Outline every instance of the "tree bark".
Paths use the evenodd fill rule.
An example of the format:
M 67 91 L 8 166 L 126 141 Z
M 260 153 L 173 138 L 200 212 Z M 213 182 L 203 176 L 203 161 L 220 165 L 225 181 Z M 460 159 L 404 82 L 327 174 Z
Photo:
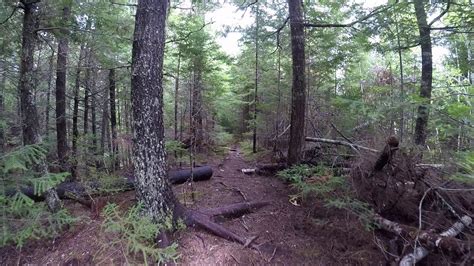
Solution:
M 175 90 L 174 101 L 175 99 L 174 106 L 174 139 L 177 140 L 178 140 L 178 109 L 179 101 L 178 103 L 179 91 L 180 71 L 181 54 L 180 50 L 178 53 L 177 72 L 175 82 Z M 175 156 L 176 158 L 176 153 Z
M 255 34 L 255 77 L 254 98 L 254 104 L 253 121 L 254 119 L 253 128 L 253 134 L 252 149 L 253 153 L 257 153 L 257 114 L 258 108 L 257 110 L 258 98 L 258 83 L 259 77 L 258 73 L 259 45 L 258 39 L 259 35 L 259 4 L 257 0 L 256 4 L 256 8 L 255 21 L 256 25 Z
M 54 58 L 55 52 L 53 48 L 52 50 L 49 65 L 48 82 L 46 106 L 45 111 L 45 131 L 46 139 L 49 139 L 49 130 L 50 112 L 50 107 L 51 89 L 51 85 L 53 77 L 54 65 Z
M 419 30 L 419 38 L 421 46 L 422 64 L 421 84 L 420 91 L 420 96 L 423 102 L 418 107 L 414 137 L 416 145 L 424 146 L 427 138 L 427 128 L 429 116 L 429 109 L 432 87 L 432 48 L 430 32 L 423 0 L 414 0 L 415 12 Z
M 111 136 L 111 144 L 112 148 L 113 164 L 114 168 L 118 168 L 118 159 L 117 132 L 117 128 L 116 105 L 115 101 L 116 93 L 115 69 L 110 69 L 109 72 L 109 90 L 110 114 Z
M 193 140 L 194 138 L 193 145 L 197 152 L 201 151 L 203 140 L 203 136 L 202 101 L 202 60 L 198 55 L 194 62 L 193 80 L 192 101 L 191 100 L 192 105 L 191 112 L 192 110 L 191 125 L 191 129 Z
M 85 78 L 84 84 L 85 82 L 84 103 L 84 107 L 83 126 L 83 133 L 85 137 L 88 133 L 89 117 L 89 99 L 91 83 L 91 71 L 90 67 L 91 57 L 91 49 L 87 47 L 86 56 L 86 61 L 85 67 L 86 65 L 86 70 L 84 80 Z
M 57 145 L 57 152 L 59 163 L 63 171 L 67 169 L 66 163 L 68 154 L 67 135 L 66 106 L 66 83 L 67 69 L 68 43 L 68 30 L 64 28 L 61 29 L 58 44 L 57 69 L 56 80 L 56 123 Z M 70 19 L 70 8 L 67 5 L 63 7 L 62 19 L 65 24 Z
M 4 116 L 4 97 L 6 82 L 6 74 L 5 70 L 7 69 L 4 69 L 4 70 L 0 84 L 1 91 L 0 96 L 0 116 L 3 120 Z M 4 123 L 0 123 L 0 153 L 1 155 L 4 151 L 5 143 L 5 132 Z
M 143 0 L 138 2 L 136 15 L 132 57 L 132 110 L 134 118 L 133 125 L 134 130 L 133 157 L 134 169 L 136 180 L 136 188 L 137 198 L 144 206 L 144 212 L 156 222 L 162 221 L 174 213 L 176 202 L 171 186 L 167 178 L 164 140 L 163 109 L 163 85 L 162 87 L 166 15 L 168 8 L 168 1 Z
M 90 105 L 91 111 L 91 120 L 92 140 L 92 145 L 91 150 L 94 155 L 96 155 L 97 151 L 97 127 L 96 122 L 97 124 L 96 111 L 96 96 L 97 90 L 96 86 L 97 78 L 97 72 L 96 74 L 97 69 L 93 69 L 92 79 L 91 92 L 92 92 L 91 99 L 91 107 Z M 95 68 L 95 61 L 92 62 Z
M 33 70 L 34 50 L 36 42 L 35 34 L 38 23 L 38 14 L 39 8 L 36 2 L 28 2 L 22 1 L 24 10 L 22 33 L 21 57 L 19 91 L 20 93 L 20 103 L 22 123 L 23 141 L 24 145 L 38 144 L 42 143 L 42 139 L 40 133 L 39 118 L 36 106 L 33 99 L 32 91 L 35 86 L 33 74 Z M 46 195 L 46 199 L 48 207 L 52 212 L 56 212 L 60 207 L 60 201 L 56 192 L 53 188 L 47 190 Z M 37 167 L 41 175 L 44 176 L 48 174 L 48 169 L 46 161 L 42 160 L 38 163 Z
M 71 173 L 71 179 L 74 180 L 77 176 L 77 158 L 78 154 L 77 149 L 78 151 L 77 143 L 79 136 L 78 124 L 79 100 L 80 80 L 83 54 L 84 52 L 84 45 L 81 45 L 80 50 L 76 71 L 74 94 L 72 124 L 72 129 L 73 133 L 72 140 L 72 153 L 74 157 L 74 160 L 72 160 Z
M 293 77 L 292 88 L 290 134 L 288 153 L 288 164 L 291 165 L 297 164 L 301 161 L 302 155 L 302 147 L 304 142 L 305 122 L 305 48 L 302 4 L 301 0 L 288 0 L 289 8 L 292 55 L 292 63 Z

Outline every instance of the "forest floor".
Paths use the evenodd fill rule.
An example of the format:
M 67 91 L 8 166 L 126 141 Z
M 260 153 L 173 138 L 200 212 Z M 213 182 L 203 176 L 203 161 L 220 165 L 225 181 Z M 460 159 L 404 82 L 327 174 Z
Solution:
M 207 163 L 214 168 L 214 176 L 208 181 L 194 183 L 195 198 L 192 204 L 189 184 L 174 186 L 174 190 L 180 200 L 190 208 L 197 209 L 211 208 L 244 201 L 270 201 L 270 205 L 235 219 L 223 219 L 220 223 L 234 232 L 247 238 L 257 236 L 255 242 L 269 247 L 264 253 L 212 235 L 198 228 L 188 228 L 178 232 L 173 236 L 179 245 L 180 258 L 178 264 L 191 265 L 280 264 L 293 265 L 297 264 L 328 265 L 348 264 L 353 265 L 384 265 L 385 259 L 376 244 L 376 239 L 373 233 L 364 229 L 356 217 L 342 210 L 324 208 L 322 202 L 316 199 L 306 200 L 298 206 L 291 204 L 288 197 L 295 193 L 290 186 L 280 179 L 273 176 L 246 175 L 241 172 L 241 168 L 253 168 L 252 163 L 246 162 L 242 156 L 238 147 L 232 147 L 225 159 L 210 158 Z M 124 247 L 109 245 L 114 236 L 101 230 L 102 219 L 78 203 L 69 202 L 65 204 L 75 216 L 89 217 L 82 219 L 57 238 L 49 240 L 36 240 L 19 250 L 12 247 L 0 248 L 0 265 L 29 264 L 75 265 L 136 263 L 133 258 L 125 255 Z M 108 199 L 122 206 L 130 206 L 134 201 L 135 193 L 131 191 L 114 195 Z

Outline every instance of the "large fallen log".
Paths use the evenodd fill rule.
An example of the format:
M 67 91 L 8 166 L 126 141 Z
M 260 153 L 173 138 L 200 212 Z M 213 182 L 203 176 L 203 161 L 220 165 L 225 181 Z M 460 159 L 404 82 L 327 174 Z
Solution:
M 329 139 L 320 138 L 310 137 L 306 137 L 305 140 L 309 142 L 317 142 L 331 144 L 338 145 L 347 146 L 355 150 L 361 149 L 373 152 L 378 152 L 378 150 L 370 148 L 356 144 L 345 141 Z
M 56 188 L 59 198 L 64 199 L 75 199 L 98 195 L 109 192 L 127 191 L 135 189 L 134 178 L 131 178 L 124 178 L 113 183 L 109 183 L 105 185 L 98 181 L 93 181 L 84 183 L 78 182 L 64 182 L 58 185 Z M 203 181 L 208 180 L 212 177 L 213 171 L 210 166 L 202 166 L 200 167 L 195 167 L 192 172 L 188 169 L 182 170 L 173 170 L 169 172 L 169 179 L 172 184 L 182 184 L 189 180 L 196 181 Z M 24 186 L 19 188 L 20 191 L 27 196 L 36 201 L 42 201 L 45 199 L 43 195 L 35 195 L 33 186 Z M 5 194 L 8 196 L 12 196 L 16 194 L 18 190 L 17 188 L 12 188 L 7 190 Z
M 442 244 L 446 246 L 446 241 L 447 237 L 454 237 L 460 233 L 464 228 L 468 226 L 472 223 L 472 219 L 468 216 L 463 216 L 460 221 L 455 223 L 452 227 L 445 231 L 440 234 L 436 239 L 432 239 L 431 242 L 435 241 L 434 242 L 436 246 L 440 246 Z M 403 257 L 400 262 L 400 266 L 409 266 L 413 265 L 425 257 L 429 254 L 429 250 L 424 247 L 417 247 L 413 252 Z
M 456 223 L 448 230 L 440 234 L 438 234 L 426 231 L 420 231 L 414 227 L 397 223 L 386 219 L 378 215 L 376 215 L 373 220 L 379 225 L 381 229 L 388 231 L 402 237 L 402 239 L 410 239 L 414 241 L 417 239 L 423 245 L 424 251 L 418 250 L 415 251 L 416 254 L 421 253 L 425 254 L 423 257 L 427 255 L 429 250 L 434 250 L 438 249 L 442 251 L 446 254 L 450 254 L 456 256 L 460 256 L 468 253 L 470 249 L 470 244 L 454 237 L 456 235 L 464 228 L 464 225 L 469 225 L 472 221 L 471 217 L 465 216 L 463 217 L 461 222 Z M 417 254 L 416 258 L 422 259 Z
M 200 167 L 195 167 L 191 172 L 191 169 L 180 170 L 170 171 L 169 174 L 169 178 L 171 183 L 174 184 L 180 184 L 184 183 L 189 180 L 196 181 L 203 181 L 208 180 L 212 177 L 213 173 L 212 167 L 208 166 L 202 166 Z

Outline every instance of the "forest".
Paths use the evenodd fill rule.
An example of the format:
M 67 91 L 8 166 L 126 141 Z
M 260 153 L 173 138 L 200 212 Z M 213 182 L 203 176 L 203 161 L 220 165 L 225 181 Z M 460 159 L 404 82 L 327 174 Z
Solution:
M 37 0 L 2 0 L 0 10 L 0 265 L 128 265 L 141 264 L 176 265 L 265 265 L 474 265 L 474 130 L 472 100 L 474 93 L 473 56 L 474 4 L 469 0 Z

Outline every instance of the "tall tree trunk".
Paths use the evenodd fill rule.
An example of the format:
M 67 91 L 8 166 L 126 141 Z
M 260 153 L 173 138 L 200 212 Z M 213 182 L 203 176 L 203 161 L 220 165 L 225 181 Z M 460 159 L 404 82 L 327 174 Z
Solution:
M 179 91 L 180 71 L 181 53 L 179 50 L 178 55 L 177 72 L 175 82 L 175 90 L 174 101 L 175 99 L 174 106 L 174 139 L 177 140 L 178 140 L 178 113 L 179 101 L 178 103 L 179 97 Z M 175 156 L 176 158 L 176 153 Z
M 88 133 L 89 111 L 89 97 L 90 93 L 91 77 L 91 72 L 90 65 L 91 59 L 91 49 L 87 47 L 86 52 L 86 70 L 84 80 L 85 78 L 84 85 L 85 83 L 84 103 L 84 107 L 83 128 L 83 133 L 85 137 Z
M 103 104 L 102 114 L 101 131 L 100 153 L 103 156 L 105 152 L 106 143 L 108 131 L 109 123 L 109 111 L 108 104 L 109 100 L 107 96 L 106 95 L 106 99 L 104 99 Z M 105 94 L 108 95 L 108 94 L 109 93 Z
M 117 131 L 116 127 L 117 123 L 116 110 L 116 104 L 115 100 L 116 96 L 115 69 L 110 69 L 109 72 L 109 89 L 110 113 L 111 137 L 111 141 L 113 158 L 113 164 L 114 168 L 118 167 L 118 156 L 117 135 Z
M 404 105 L 405 98 L 404 85 L 403 61 L 401 44 L 400 39 L 400 34 L 398 24 L 398 20 L 396 23 L 397 40 L 398 52 L 399 61 L 400 75 L 400 104 Z M 399 136 L 400 142 L 403 142 L 404 132 L 405 123 L 404 106 L 400 107 L 400 131 Z
M 78 62 L 77 64 L 75 81 L 74 94 L 73 106 L 72 127 L 73 134 L 72 135 L 72 153 L 74 157 L 74 160 L 72 160 L 71 175 L 74 180 L 77 176 L 77 164 L 78 150 L 77 143 L 79 136 L 78 124 L 79 110 L 79 92 L 80 88 L 81 72 L 82 62 L 84 51 L 84 45 L 81 45 L 80 49 Z
M 163 89 L 162 85 L 164 48 L 165 42 L 165 24 L 168 1 L 140 0 L 138 4 L 136 17 L 132 57 L 132 108 L 134 119 L 133 125 L 135 134 L 133 150 L 133 159 L 136 182 L 137 200 L 143 203 L 145 213 L 155 221 L 160 222 L 173 214 L 176 201 L 167 177 L 164 141 L 163 110 Z
M 259 4 L 257 1 L 256 5 L 255 24 L 256 22 L 255 37 L 255 77 L 254 98 L 254 104 L 253 121 L 254 119 L 253 128 L 253 134 L 252 149 L 253 153 L 257 153 L 257 114 L 258 108 L 257 110 L 258 98 L 258 84 L 259 76 L 258 72 L 259 48 L 259 44 L 258 40 L 259 36 Z
M 22 31 L 21 62 L 20 71 L 20 78 L 19 87 L 22 124 L 23 140 L 24 145 L 38 144 L 42 143 L 42 139 L 40 133 L 39 118 L 35 104 L 33 100 L 33 96 L 32 91 L 35 86 L 33 74 L 33 68 L 34 52 L 36 40 L 35 35 L 38 23 L 38 7 L 36 2 L 28 2 L 22 1 L 24 9 L 24 13 Z M 46 192 L 46 201 L 49 208 L 53 213 L 60 208 L 60 200 L 55 190 L 52 188 Z M 48 173 L 47 161 L 43 160 L 38 163 L 39 172 L 42 176 L 46 176 Z
M 49 64 L 48 83 L 47 91 L 47 95 L 45 113 L 45 131 L 46 139 L 49 139 L 49 128 L 50 114 L 50 110 L 51 86 L 53 77 L 54 65 L 54 58 L 55 52 L 53 49 L 52 51 Z
M 424 0 L 414 0 L 415 12 L 419 30 L 419 38 L 421 46 L 422 64 L 420 95 L 423 101 L 418 107 L 416 123 L 414 137 L 416 145 L 424 146 L 427 138 L 427 128 L 429 116 L 429 109 L 432 87 L 432 46 L 431 42 L 430 29 L 427 23 L 427 16 L 424 7 Z
M 201 57 L 194 60 L 193 83 L 191 111 L 192 115 L 191 120 L 191 129 L 193 141 L 194 146 L 198 152 L 201 151 L 203 142 L 202 103 L 202 67 Z
M 4 97 L 6 82 L 6 67 L 3 67 L 2 80 L 1 78 L 0 87 L 1 91 L 0 96 L 0 118 L 4 120 L 5 115 L 4 114 Z M 5 143 L 5 127 L 4 129 L 5 121 L 0 121 L 0 153 L 1 155 L 4 151 Z M 0 66 L 4 66 L 1 63 Z
M 91 107 L 90 105 L 91 111 L 91 120 L 92 140 L 92 145 L 91 150 L 94 155 L 96 155 L 97 151 L 97 128 L 96 121 L 97 123 L 96 112 L 96 99 L 97 87 L 96 89 L 97 81 L 97 75 L 95 67 L 93 70 L 92 78 L 91 93 L 92 91 L 91 98 Z M 93 61 L 94 67 L 95 65 L 95 61 Z
M 67 168 L 66 164 L 68 155 L 67 132 L 66 107 L 66 81 L 68 48 L 68 30 L 62 28 L 58 43 L 57 69 L 56 80 L 56 122 L 57 144 L 57 153 L 60 166 L 64 172 Z M 70 9 L 67 5 L 63 7 L 62 21 L 65 22 L 69 21 L 70 15 Z
M 302 147 L 304 142 L 305 114 L 305 65 L 304 32 L 302 4 L 301 0 L 288 0 L 290 21 L 292 56 L 292 66 L 293 74 L 292 91 L 291 110 L 290 135 L 288 153 L 288 164 L 293 165 L 299 163 L 301 159 Z

